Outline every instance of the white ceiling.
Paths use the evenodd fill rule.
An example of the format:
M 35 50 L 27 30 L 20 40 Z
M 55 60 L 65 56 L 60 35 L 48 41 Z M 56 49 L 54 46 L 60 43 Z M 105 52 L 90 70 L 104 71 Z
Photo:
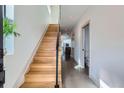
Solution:
M 70 31 L 73 27 L 78 21 L 81 17 L 85 11 L 88 7 L 89 6 L 83 5 L 61 5 L 61 6 L 60 10 L 61 8 L 60 13 L 61 11 L 60 15 L 61 13 L 60 18 L 60 26 L 62 31 Z

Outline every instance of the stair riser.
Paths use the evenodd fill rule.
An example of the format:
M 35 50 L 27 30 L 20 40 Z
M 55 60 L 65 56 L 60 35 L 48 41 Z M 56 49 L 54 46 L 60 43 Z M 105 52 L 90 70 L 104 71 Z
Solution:
M 52 63 L 56 63 L 56 59 L 55 59 L 51 57 L 50 57 L 46 59 L 45 58 L 47 57 L 35 57 L 34 59 L 34 63 L 49 63 L 47 64 Z M 62 57 L 59 57 L 59 61 L 58 59 L 59 63 L 61 62 L 60 58 Z
M 43 69 L 39 68 L 31 68 L 30 70 L 31 72 L 35 71 L 40 72 L 41 71 L 46 72 L 44 71 L 48 72 L 46 71 L 51 71 L 55 72 L 56 70 L 56 68 L 50 68 L 52 69 L 48 68 L 50 69 L 46 68 Z M 58 70 L 61 71 L 61 69 Z
M 56 36 L 54 35 L 47 35 L 44 39 L 43 37 L 44 41 L 46 39 L 51 40 L 52 43 L 52 40 L 56 41 L 57 37 L 56 39 L 57 35 Z M 55 41 L 54 43 L 56 43 Z
M 31 71 L 26 74 L 28 75 L 32 75 L 30 74 L 38 75 L 51 74 L 56 74 L 56 71 Z M 61 76 L 61 74 L 60 70 L 58 74 L 60 74 Z
M 46 48 L 56 48 L 56 45 L 44 45 L 46 44 L 42 45 L 42 46 L 38 48 L 43 48 L 41 47 Z
M 56 66 L 32 66 L 31 65 L 30 70 L 34 70 L 32 69 L 40 71 L 44 70 L 44 71 L 48 69 L 49 70 L 55 70 L 56 68 Z M 60 68 L 59 67 L 59 69 L 60 69 Z
M 56 43 L 56 40 L 44 40 L 44 38 L 41 44 L 44 43 Z
M 45 37 L 52 37 L 57 38 L 58 32 L 47 32 L 45 35 Z
M 38 62 L 40 63 L 33 63 L 29 66 L 56 66 L 56 62 L 51 63 L 53 62 L 49 63 L 42 63 Z M 60 62 L 59 65 L 61 65 Z
M 38 51 L 40 52 L 36 52 L 38 53 L 34 56 L 42 57 L 46 56 L 47 57 L 51 57 L 49 56 L 56 57 L 56 53 L 43 53 L 42 51 Z M 59 57 L 61 57 L 61 54 L 59 54 Z
M 34 61 L 35 60 L 39 61 L 37 60 L 41 61 L 45 62 L 43 61 L 47 62 L 45 61 L 51 62 L 56 60 L 56 57 L 34 57 Z
M 47 32 L 57 32 L 57 29 L 55 28 L 48 28 L 49 31 Z
M 41 48 L 37 50 L 39 51 L 56 51 L 56 48 L 50 48 L 41 47 Z
M 52 42 L 56 43 L 56 40 L 52 39 L 54 40 L 47 39 L 43 39 L 43 42 Z
M 42 47 L 37 50 L 41 52 L 44 51 L 49 51 L 47 52 L 52 51 L 56 51 L 56 48 L 46 48 L 48 47 L 44 48 L 46 47 Z
M 43 46 L 47 46 L 54 47 L 56 46 L 56 43 L 43 43 L 41 47 Z M 39 46 L 39 48 L 40 48 L 40 47 Z
M 50 53 L 46 54 L 46 53 L 39 52 L 34 56 L 37 57 L 42 57 L 40 56 L 45 57 L 56 57 L 56 53 Z M 59 59 L 61 57 L 60 53 L 59 55 Z

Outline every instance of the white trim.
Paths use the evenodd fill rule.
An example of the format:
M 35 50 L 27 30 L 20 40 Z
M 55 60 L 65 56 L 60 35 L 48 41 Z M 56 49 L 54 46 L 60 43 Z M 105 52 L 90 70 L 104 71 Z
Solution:
M 43 39 L 44 36 L 47 31 L 49 24 L 47 24 L 44 32 L 40 39 L 36 45 L 36 46 L 33 51 L 30 58 L 29 59 L 24 69 L 23 69 L 21 74 L 20 75 L 20 76 L 15 83 L 13 87 L 16 88 L 20 87 L 24 82 L 25 80 L 25 74 L 30 70 L 29 67 L 32 62 L 35 55 L 37 51 L 37 49 L 38 49 L 40 44 Z
M 110 88 L 104 81 L 100 79 L 100 88 Z
M 89 74 L 89 77 L 95 85 L 99 88 L 100 86 L 99 81 L 95 79 L 92 75 Z

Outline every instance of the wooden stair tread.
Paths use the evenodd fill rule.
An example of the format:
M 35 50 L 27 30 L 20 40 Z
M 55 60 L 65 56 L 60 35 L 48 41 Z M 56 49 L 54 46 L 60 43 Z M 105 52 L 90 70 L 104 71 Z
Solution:
M 50 32 L 49 32 L 45 34 L 47 35 L 45 36 L 53 37 L 57 37 L 57 33 L 55 32 L 56 33 Z
M 41 44 L 44 43 L 57 43 L 55 41 L 57 40 L 50 41 L 52 40 L 45 40 L 43 39 Z
M 49 72 L 47 71 L 51 72 L 49 71 L 55 71 L 55 68 L 43 68 L 45 69 L 37 68 L 33 68 L 29 70 L 31 71 L 35 71 L 40 72 L 38 71 Z
M 56 57 L 56 51 L 47 51 L 41 50 L 36 53 L 35 57 Z M 61 56 L 61 52 L 59 52 L 59 56 Z
M 46 61 L 51 62 L 55 62 L 56 61 L 55 57 L 49 57 L 51 56 L 47 57 L 43 56 L 45 57 L 37 56 L 35 56 L 34 59 L 34 61 L 39 62 L 48 62 Z M 60 56 L 59 57 L 60 59 Z M 49 59 L 46 59 L 47 58 Z
M 29 67 L 31 68 L 38 68 L 42 69 L 46 68 L 50 69 L 48 68 L 56 68 L 56 65 L 51 64 L 53 65 L 34 65 L 34 64 Z
M 48 40 L 46 39 L 51 40 L 56 40 L 58 38 L 55 36 L 46 36 L 42 39 L 46 40 L 44 39 Z
M 40 66 L 38 65 L 45 65 L 43 66 L 47 65 L 46 66 L 52 65 L 56 65 L 56 62 L 34 62 L 30 65 L 38 66 L 36 65 Z M 59 63 L 60 65 L 60 62 Z
M 55 57 L 57 55 L 53 53 L 54 54 L 50 53 L 49 54 L 47 53 L 38 53 L 34 56 L 40 57 L 38 56 L 47 57 Z
M 53 70 L 54 71 L 50 70 L 52 71 L 45 70 L 47 71 L 31 71 L 26 74 L 43 74 L 41 75 L 46 74 L 53 74 L 57 73 Z M 61 75 L 60 71 L 59 74 Z
M 36 56 L 35 55 L 34 60 L 40 59 L 41 61 L 43 59 L 48 60 L 51 59 L 49 60 L 53 60 L 57 58 L 55 57 L 48 57 L 40 56 Z M 45 58 L 49 58 L 47 59 Z
M 35 73 L 30 73 L 26 74 L 26 77 L 31 77 L 32 78 L 34 77 L 39 78 L 43 78 L 45 77 L 48 78 L 52 78 L 50 77 L 55 78 L 56 75 L 52 73 L 46 74 L 48 73 L 38 73 L 40 72 L 37 73 L 33 72 Z M 60 75 L 59 74 L 59 76 L 60 76 Z M 48 79 L 48 80 L 49 80 L 50 79 Z
M 26 82 L 20 87 L 23 88 L 54 88 L 55 83 L 53 82 Z
M 37 62 L 55 62 L 56 60 L 56 58 L 54 57 L 34 57 L 34 61 Z
M 56 43 L 50 42 L 51 43 L 44 42 L 43 44 L 42 42 L 42 46 L 46 46 L 55 47 L 56 45 Z M 39 48 L 40 48 L 40 47 L 39 46 Z
M 56 65 L 47 66 L 41 65 L 43 66 L 36 66 L 32 65 L 30 68 L 31 72 L 32 70 L 35 71 L 44 71 L 48 69 L 49 70 L 51 70 L 56 69 Z
M 26 80 L 25 78 L 26 82 L 48 82 L 55 81 L 56 77 L 56 75 L 54 74 L 26 74 Z M 58 76 L 61 77 L 61 75 Z

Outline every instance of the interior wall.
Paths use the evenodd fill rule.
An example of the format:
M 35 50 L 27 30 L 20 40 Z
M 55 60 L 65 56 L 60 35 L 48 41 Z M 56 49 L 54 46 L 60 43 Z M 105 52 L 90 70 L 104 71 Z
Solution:
M 15 12 L 14 16 L 16 17 L 14 18 L 17 26 L 16 31 L 20 33 L 22 35 L 19 37 L 15 37 L 14 44 L 14 55 L 5 56 L 4 59 L 5 68 L 6 74 L 5 83 L 5 87 L 16 87 L 16 85 L 15 85 L 20 78 L 21 77 L 23 76 L 26 66 L 30 63 L 29 61 L 36 46 L 46 30 L 49 23 L 49 14 L 47 6 L 29 5 L 18 5 L 13 7 L 15 7 L 14 13 Z
M 51 14 L 50 19 L 50 23 L 53 24 L 58 24 L 59 22 L 59 16 L 60 10 L 59 9 L 59 5 L 51 5 L 51 12 L 50 16 Z
M 90 24 L 90 72 L 89 74 L 91 79 L 98 85 L 99 85 L 99 83 L 100 79 L 106 83 L 109 87 L 124 87 L 124 72 L 123 74 L 124 68 L 124 56 L 123 58 L 124 52 L 123 53 L 124 47 L 124 23 L 123 19 L 124 15 L 123 9 L 124 11 L 124 6 L 90 6 L 89 8 L 82 17 L 81 19 L 75 27 L 74 29 L 75 37 L 75 46 L 74 53 L 75 59 L 79 64 L 81 57 L 79 56 L 81 52 L 81 48 L 80 45 L 82 44 L 81 37 L 80 35 L 82 34 L 81 29 L 89 20 Z
M 73 27 L 74 35 L 74 44 L 73 42 L 74 46 L 74 58 L 77 63 L 78 64 L 82 66 L 84 69 L 84 64 L 82 60 L 83 60 L 82 56 L 81 52 L 82 54 L 82 44 L 83 42 L 82 37 L 83 33 L 82 32 L 82 28 L 78 22 L 76 26 L 75 27 L 74 29 Z

